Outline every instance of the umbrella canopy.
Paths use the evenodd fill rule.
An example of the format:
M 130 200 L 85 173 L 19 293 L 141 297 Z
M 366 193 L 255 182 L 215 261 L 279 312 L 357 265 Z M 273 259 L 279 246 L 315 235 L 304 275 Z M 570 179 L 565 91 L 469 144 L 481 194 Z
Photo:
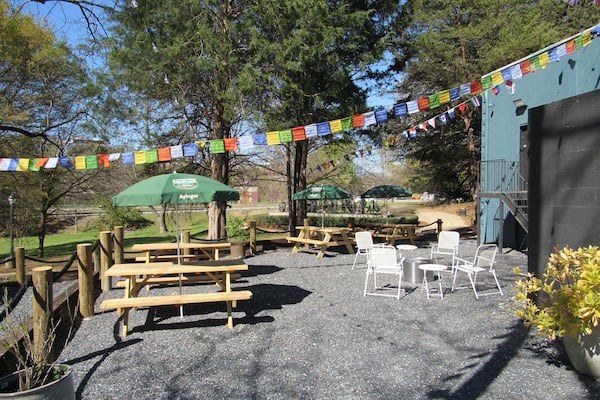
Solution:
M 310 200 L 333 199 L 346 199 L 352 197 L 351 193 L 337 187 L 329 185 L 323 185 L 321 186 L 314 186 L 310 187 L 298 192 L 293 195 L 293 200 Z
M 172 173 L 152 177 L 141 181 L 131 186 L 120 193 L 113 197 L 113 205 L 118 206 L 145 206 L 167 204 L 190 204 L 205 203 L 213 201 L 220 201 L 239 200 L 239 192 L 231 187 L 213 179 L 199 175 L 178 173 Z
M 392 198 L 397 198 L 408 197 L 412 196 L 412 192 L 408 190 L 398 186 L 388 185 L 382 185 L 370 189 L 365 192 L 361 195 L 361 198 L 385 198 L 383 199 Z

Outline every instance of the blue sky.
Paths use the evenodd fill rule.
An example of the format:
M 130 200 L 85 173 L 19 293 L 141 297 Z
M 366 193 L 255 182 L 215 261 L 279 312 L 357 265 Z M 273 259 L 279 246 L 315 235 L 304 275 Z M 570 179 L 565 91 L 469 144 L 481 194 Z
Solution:
M 69 3 L 57 1 L 43 4 L 35 2 L 26 2 L 23 7 L 22 11 L 33 16 L 38 20 L 45 20 L 52 27 L 57 37 L 67 40 L 70 45 L 74 46 L 86 40 L 89 36 L 88 28 L 79 8 L 75 5 Z M 369 107 L 378 107 L 382 106 L 388 109 L 392 107 L 395 102 L 394 94 L 387 91 L 381 92 L 373 89 L 368 97 L 367 102 Z M 374 82 L 367 82 L 372 86 Z M 359 85 L 364 88 L 364 83 Z

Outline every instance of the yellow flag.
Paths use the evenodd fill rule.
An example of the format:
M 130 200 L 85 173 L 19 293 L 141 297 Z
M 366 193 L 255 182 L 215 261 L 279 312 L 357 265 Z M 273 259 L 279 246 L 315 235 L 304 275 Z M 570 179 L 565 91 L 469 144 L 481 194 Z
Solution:
M 500 71 L 498 71 L 492 75 L 492 86 L 496 86 L 502 84 L 504 81 L 502 74 Z
M 330 130 L 332 134 L 335 133 L 342 132 L 342 123 L 341 119 L 337 119 L 335 120 L 329 121 L 330 125 Z
M 146 152 L 143 150 L 139 151 L 135 151 L 134 154 L 134 160 L 135 164 L 145 164 L 146 162 Z
M 75 169 L 81 170 L 85 170 L 86 168 L 85 156 L 76 156 L 75 159 Z
M 279 131 L 272 131 L 266 133 L 267 144 L 270 145 L 274 145 L 281 144 L 280 138 Z

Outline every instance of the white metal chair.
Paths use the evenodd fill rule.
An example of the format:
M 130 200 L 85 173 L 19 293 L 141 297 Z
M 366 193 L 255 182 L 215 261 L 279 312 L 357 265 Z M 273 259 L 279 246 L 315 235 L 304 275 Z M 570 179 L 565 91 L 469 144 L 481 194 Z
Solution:
M 459 255 L 459 245 L 460 237 L 459 232 L 453 231 L 441 231 L 438 236 L 438 242 L 431 247 L 431 259 L 436 263 L 440 263 L 440 258 L 446 259 L 451 257 L 452 261 L 451 260 L 452 272 L 456 261 L 456 259 Z
M 400 298 L 400 295 L 403 291 L 402 287 L 403 263 L 403 258 L 398 259 L 396 249 L 392 246 L 376 246 L 371 249 L 369 257 L 370 261 L 367 266 L 366 276 L 364 290 L 364 296 L 369 295 Z M 391 286 L 378 286 L 378 275 L 396 275 L 398 279 L 397 287 Z M 373 275 L 373 283 L 374 289 L 371 291 L 368 290 L 369 284 L 369 278 Z M 396 293 L 391 295 L 392 290 Z
M 502 290 L 497 277 L 494 266 L 494 263 L 497 252 L 497 248 L 496 244 L 484 244 L 477 247 L 473 261 L 468 261 L 460 258 L 456 258 L 456 263 L 454 266 L 454 273 L 452 291 L 454 291 L 458 273 L 463 272 L 467 274 L 476 297 L 478 299 L 480 295 L 503 294 Z M 478 293 L 477 288 L 477 276 L 482 273 L 488 273 L 492 275 L 499 291 L 487 292 L 483 294 Z M 459 289 L 462 287 L 459 287 L 455 289 Z
M 372 236 L 371 232 L 367 231 L 360 231 L 355 233 L 355 237 L 356 245 L 357 249 L 352 267 L 353 270 L 355 266 L 359 255 L 366 256 L 366 264 L 369 264 L 369 257 L 370 252 L 374 245 Z

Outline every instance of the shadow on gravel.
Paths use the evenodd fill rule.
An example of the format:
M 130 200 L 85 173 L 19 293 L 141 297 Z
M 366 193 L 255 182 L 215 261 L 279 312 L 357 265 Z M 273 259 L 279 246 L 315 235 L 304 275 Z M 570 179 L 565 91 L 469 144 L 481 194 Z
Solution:
M 236 290 L 250 290 L 253 294 L 253 299 L 246 301 L 240 301 L 234 311 L 234 325 L 266 323 L 275 321 L 272 315 L 258 315 L 266 311 L 280 309 L 285 305 L 297 304 L 312 293 L 297 286 L 270 284 L 259 284 L 247 286 L 237 286 Z M 131 327 L 130 332 L 139 332 L 165 330 L 176 330 L 201 327 L 213 327 L 226 325 L 226 306 L 224 302 L 218 303 L 191 304 L 183 306 L 184 316 L 203 316 L 201 320 L 185 321 L 180 320 L 179 307 L 168 306 L 162 307 L 153 307 L 149 309 L 144 325 Z M 242 311 L 246 317 L 239 318 L 235 315 Z M 215 318 L 205 318 L 205 316 L 216 313 Z M 120 318 L 117 324 L 121 323 Z
M 468 368 L 478 368 L 478 371 L 461 370 L 454 373 L 444 379 L 450 383 L 455 380 L 466 374 L 471 374 L 472 376 L 454 391 L 446 390 L 436 390 L 429 392 L 428 397 L 438 399 L 465 400 L 482 398 L 485 397 L 486 390 L 496 378 L 516 355 L 527 339 L 529 334 L 529 330 L 524 328 L 521 322 L 511 326 L 509 332 L 502 337 L 493 337 L 492 339 L 505 339 L 502 343 L 496 347 L 496 351 L 494 352 L 486 363 L 482 364 L 475 360 Z M 487 357 L 487 354 L 482 354 L 481 357 Z
M 84 356 L 60 362 L 72 366 L 99 356 L 100 358 L 89 370 L 82 379 L 76 390 L 76 398 L 81 399 L 84 390 L 89 380 L 100 366 L 110 354 L 116 351 L 136 344 L 142 341 L 140 338 L 122 341 L 117 335 L 117 342 L 111 346 L 88 354 Z

